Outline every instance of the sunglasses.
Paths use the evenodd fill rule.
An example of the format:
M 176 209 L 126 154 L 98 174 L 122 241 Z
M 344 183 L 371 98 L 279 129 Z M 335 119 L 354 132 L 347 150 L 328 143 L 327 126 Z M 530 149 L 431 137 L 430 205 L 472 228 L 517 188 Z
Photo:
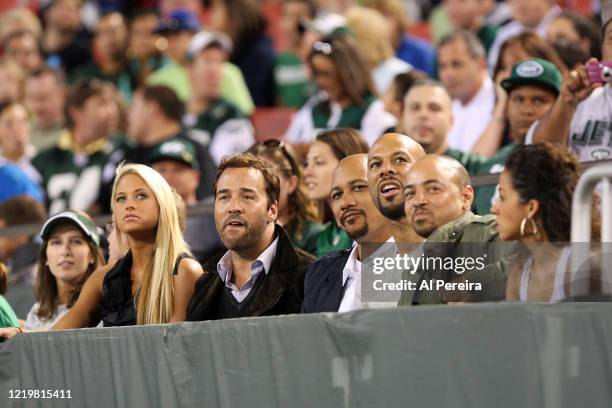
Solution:
M 298 167 L 297 163 L 295 159 L 295 155 L 290 147 L 281 140 L 275 139 L 268 139 L 258 143 L 254 146 L 263 146 L 267 148 L 280 149 L 282 153 L 289 162 L 292 170 L 292 174 L 298 174 Z
M 333 48 L 331 43 L 320 41 L 316 41 L 313 45 L 313 51 L 318 52 L 327 56 L 331 55 L 333 51 Z

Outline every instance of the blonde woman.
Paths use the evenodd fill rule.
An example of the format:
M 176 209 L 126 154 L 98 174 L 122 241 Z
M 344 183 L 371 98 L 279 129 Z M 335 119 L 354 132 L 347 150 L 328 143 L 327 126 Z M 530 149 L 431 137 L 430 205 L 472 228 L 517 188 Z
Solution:
M 195 282 L 203 272 L 198 262 L 190 258 L 189 250 L 180 230 L 176 201 L 173 192 L 161 175 L 145 165 L 130 164 L 118 167 L 112 194 L 111 206 L 119 240 L 126 238 L 129 249 L 126 255 L 114 263 L 96 270 L 85 284 L 77 301 L 70 310 L 51 330 L 59 330 L 94 326 L 100 321 L 106 326 L 122 326 L 140 324 L 158 324 L 185 321 L 187 305 L 193 294 Z M 0 329 L 0 337 L 11 337 L 18 333 L 20 329 Z
M 348 28 L 354 33 L 361 52 L 371 71 L 378 95 L 382 95 L 387 91 L 393 80 L 398 74 L 407 72 L 413 69 L 411 65 L 395 56 L 391 40 L 391 30 L 384 16 L 378 11 L 374 9 L 358 6 L 354 6 L 349 9 L 346 15 Z

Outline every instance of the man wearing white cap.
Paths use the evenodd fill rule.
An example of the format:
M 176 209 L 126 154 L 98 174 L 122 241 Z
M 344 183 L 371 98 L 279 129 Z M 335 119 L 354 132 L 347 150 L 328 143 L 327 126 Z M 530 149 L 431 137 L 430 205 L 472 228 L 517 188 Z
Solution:
M 255 142 L 253 126 L 250 121 L 240 109 L 221 96 L 221 84 L 223 65 L 231 51 L 232 46 L 230 38 L 222 33 L 203 31 L 193 37 L 189 45 L 188 54 L 190 61 L 188 67 L 189 74 L 192 86 L 192 93 L 187 105 L 187 113 L 184 118 L 184 125 L 188 128 L 194 129 L 190 135 L 203 144 L 208 145 L 210 154 L 218 165 L 223 156 L 245 151 Z

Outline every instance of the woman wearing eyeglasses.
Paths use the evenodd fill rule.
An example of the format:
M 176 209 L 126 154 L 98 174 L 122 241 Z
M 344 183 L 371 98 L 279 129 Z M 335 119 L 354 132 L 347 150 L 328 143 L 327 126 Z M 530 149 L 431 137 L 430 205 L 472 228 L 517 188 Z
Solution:
M 565 148 L 550 144 L 518 145 L 507 159 L 499 184 L 499 199 L 492 208 L 492 213 L 496 215 L 499 237 L 504 241 L 520 241 L 524 249 L 512 263 L 512 268 L 508 278 L 506 296 L 508 300 L 555 302 L 567 297 L 569 281 L 570 249 L 562 244 L 570 241 L 571 212 L 572 198 L 579 176 L 579 164 L 576 157 Z
M 319 130 L 343 127 L 360 130 L 370 145 L 387 129 L 395 125 L 395 118 L 385 111 L 382 101 L 377 98 L 370 71 L 365 61 L 351 36 L 347 34 L 336 34 L 324 37 L 319 41 L 315 42 L 308 58 L 308 63 L 320 92 L 308 100 L 306 104 L 295 114 L 291 124 L 285 135 L 285 139 L 292 143 L 306 143 L 312 141 Z
M 310 199 L 301 167 L 292 148 L 281 141 L 272 139 L 263 142 L 255 143 L 248 151 L 268 162 L 279 177 L 280 186 L 278 223 L 283 226 L 295 246 L 312 254 L 316 254 L 318 237 L 324 226 L 318 222 L 318 210 L 315 202 Z

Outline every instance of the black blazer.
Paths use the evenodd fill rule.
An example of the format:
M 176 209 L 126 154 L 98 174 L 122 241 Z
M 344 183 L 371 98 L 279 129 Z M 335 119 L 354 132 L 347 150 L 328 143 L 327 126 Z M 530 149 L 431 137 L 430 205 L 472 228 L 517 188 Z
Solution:
M 290 239 L 282 227 L 276 225 L 275 234 L 279 239 L 275 256 L 267 274 L 263 274 L 257 279 L 264 279 L 248 309 L 248 317 L 300 313 L 304 292 L 304 275 L 309 265 L 314 261 L 314 257 L 306 252 L 294 247 Z M 218 313 L 225 286 L 217 271 L 217 264 L 224 254 L 224 251 L 203 263 L 204 275 L 198 279 L 193 296 L 188 307 L 187 316 L 187 321 L 215 320 L 219 319 Z
M 345 288 L 342 283 L 342 274 L 352 249 L 334 251 L 322 257 L 310 265 L 306 273 L 304 292 L 304 301 L 302 307 L 302 313 L 331 312 L 337 312 L 343 297 Z

